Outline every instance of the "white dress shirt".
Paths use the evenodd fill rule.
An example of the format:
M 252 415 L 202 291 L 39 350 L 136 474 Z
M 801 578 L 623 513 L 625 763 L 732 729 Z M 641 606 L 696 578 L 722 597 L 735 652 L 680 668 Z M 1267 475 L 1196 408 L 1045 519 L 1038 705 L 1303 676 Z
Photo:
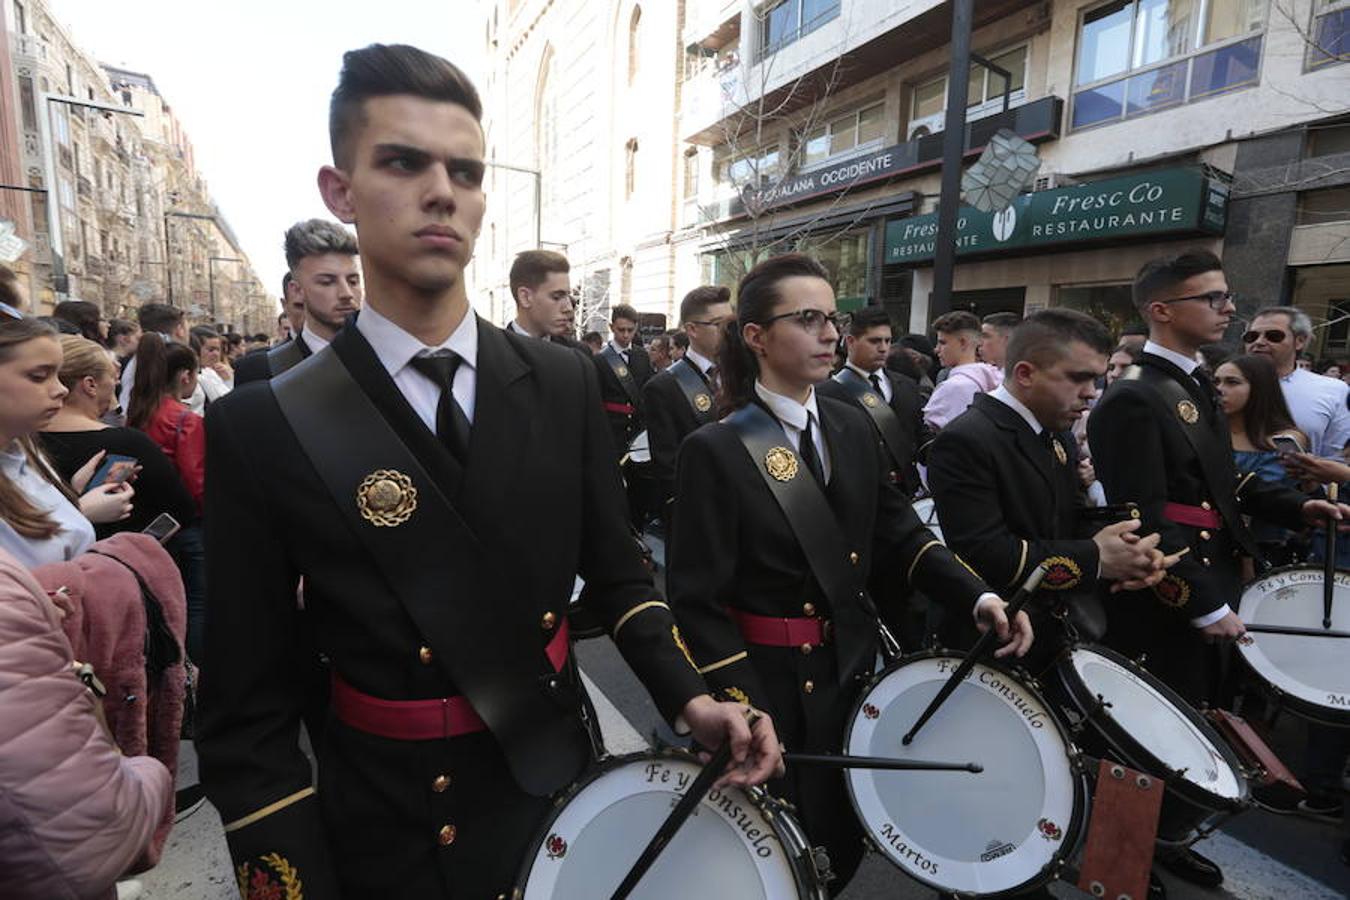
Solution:
M 610 342 L 610 346 L 618 353 L 625 363 L 629 363 L 629 351 L 631 348 L 631 343 L 629 348 L 620 348 L 612 339 Z
M 410 365 L 413 357 L 444 349 L 454 351 L 463 360 L 456 371 L 452 393 L 470 424 L 474 421 L 476 386 L 476 366 L 478 343 L 477 317 L 471 307 L 467 310 L 461 323 L 447 339 L 436 347 L 428 346 L 380 314 L 371 303 L 363 306 L 356 320 L 356 326 L 373 350 L 406 400 L 432 433 L 436 432 L 436 413 L 442 390 L 435 382 Z
M 1307 436 L 1310 442 L 1309 452 L 1320 457 L 1341 460 L 1343 450 L 1350 437 L 1350 410 L 1347 406 L 1347 395 L 1350 391 L 1345 382 L 1296 367 L 1291 373 L 1280 378 L 1281 389 L 1296 426 Z
M 756 393 L 780 423 L 794 451 L 800 453 L 801 436 L 809 421 L 812 429 L 813 443 L 827 483 L 830 479 L 831 468 L 827 445 L 823 438 L 814 388 L 810 388 L 805 404 L 769 390 L 756 379 L 755 386 Z
M 685 352 L 685 359 L 692 364 L 706 377 L 708 377 L 708 372 L 715 364 L 692 348 L 692 346 Z
M 1036 435 L 1040 436 L 1044 428 L 1032 412 L 1017 398 L 1011 393 L 1005 385 L 1001 385 L 989 393 L 988 396 L 1008 406 L 1020 415 Z
M 517 320 L 513 320 L 507 324 L 507 329 L 519 335 L 526 337 L 536 337 L 518 324 Z
M 308 322 L 302 327 L 301 334 L 301 338 L 311 354 L 316 353 L 325 348 L 332 342 L 319 336 L 309 328 Z
M 91 523 L 67 497 L 31 465 L 24 451 L 16 441 L 0 452 L 0 471 L 37 508 L 47 513 L 60 529 L 53 537 L 45 539 L 29 538 L 21 535 L 0 518 L 0 546 L 29 568 L 51 563 L 68 561 L 86 551 L 95 540 L 95 532 Z
M 880 385 L 880 392 L 884 400 L 889 404 L 893 398 L 893 388 L 884 371 L 880 369 L 873 373 L 869 373 L 847 361 L 845 367 L 855 373 L 871 386 L 871 378 L 873 374 L 877 375 L 877 381 Z

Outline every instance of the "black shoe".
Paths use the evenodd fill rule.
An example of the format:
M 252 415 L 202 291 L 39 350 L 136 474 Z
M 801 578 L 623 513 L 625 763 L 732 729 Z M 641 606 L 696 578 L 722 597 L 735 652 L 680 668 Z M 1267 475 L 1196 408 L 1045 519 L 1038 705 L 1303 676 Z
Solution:
M 1166 900 L 1167 896 L 1167 891 L 1164 884 L 1154 871 L 1150 871 L 1147 893 L 1149 900 Z
M 1155 856 L 1156 862 L 1175 875 L 1193 884 L 1204 887 L 1217 887 L 1223 883 L 1223 871 L 1214 863 L 1190 848 L 1182 848 L 1176 850 L 1160 851 Z
M 1321 794 L 1310 794 L 1297 804 L 1297 812 L 1306 817 L 1333 824 L 1339 824 L 1343 817 L 1343 801 L 1338 797 Z
M 175 822 L 180 821 L 194 813 L 203 806 L 206 800 L 203 788 L 199 783 L 177 790 L 175 800 Z

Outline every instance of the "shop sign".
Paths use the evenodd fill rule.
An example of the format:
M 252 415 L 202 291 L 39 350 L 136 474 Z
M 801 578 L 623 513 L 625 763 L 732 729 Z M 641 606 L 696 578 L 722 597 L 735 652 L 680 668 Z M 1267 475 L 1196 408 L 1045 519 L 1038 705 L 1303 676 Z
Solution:
M 1110 239 L 1186 233 L 1224 233 L 1228 187 L 1194 169 L 1172 169 L 1122 177 L 1065 188 L 1020 195 L 1011 206 L 997 213 L 986 213 L 964 205 L 959 210 L 956 241 L 958 257 L 991 254 L 1012 250 L 1044 248 Z M 885 264 L 910 265 L 926 263 L 933 260 L 937 230 L 937 213 L 889 221 L 885 232 Z
M 886 178 L 915 166 L 917 147 L 910 144 L 899 144 L 813 171 L 785 177 L 778 183 L 762 189 L 747 189 L 742 192 L 742 202 L 745 210 L 754 215 L 768 209 L 793 204 L 818 195 L 834 193 Z

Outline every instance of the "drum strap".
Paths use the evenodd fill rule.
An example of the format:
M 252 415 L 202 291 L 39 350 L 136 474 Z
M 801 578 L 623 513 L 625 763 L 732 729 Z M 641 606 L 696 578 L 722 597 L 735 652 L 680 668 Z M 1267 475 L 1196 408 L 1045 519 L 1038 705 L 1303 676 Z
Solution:
M 674 363 L 669 370 L 675 378 L 700 425 L 713 421 L 716 415 L 710 386 L 692 363 L 685 358 Z
M 1161 781 L 1104 758 L 1100 762 L 1091 809 L 1091 816 L 1078 883 L 1079 888 L 1094 896 L 1145 898 L 1148 894 L 1149 874 L 1154 854 L 1158 822 L 1165 788 Z
M 632 404 L 635 408 L 640 406 L 640 391 L 630 369 L 620 354 L 610 345 L 606 345 L 601 354 L 610 366 Z
M 899 468 L 907 467 L 913 461 L 905 458 L 903 438 L 899 418 L 884 398 L 854 372 L 846 367 L 835 376 L 835 381 L 844 387 L 856 404 L 867 413 L 891 456 L 893 465 Z M 881 377 L 887 377 L 883 372 Z

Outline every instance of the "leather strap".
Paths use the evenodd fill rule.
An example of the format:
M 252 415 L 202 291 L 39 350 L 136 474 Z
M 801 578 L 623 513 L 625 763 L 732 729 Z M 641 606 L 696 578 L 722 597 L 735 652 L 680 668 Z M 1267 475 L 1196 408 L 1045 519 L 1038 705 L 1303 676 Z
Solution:
M 678 383 L 699 424 L 705 424 L 714 420 L 716 415 L 712 389 L 694 364 L 685 359 L 681 359 L 672 365 L 669 370 Z
M 867 413 L 891 456 L 893 465 L 901 470 L 913 461 L 906 459 L 903 450 L 904 443 L 899 418 L 882 395 L 878 393 L 854 371 L 846 367 L 837 373 L 834 380 L 844 387 L 853 401 Z
M 606 344 L 601 354 L 610 366 L 634 408 L 640 404 L 640 391 L 629 366 L 611 344 Z
M 1149 877 L 1165 785 L 1159 780 L 1108 760 L 1100 760 L 1091 809 L 1091 818 L 1084 849 L 1078 887 L 1093 896 L 1115 898 L 1126 896 L 1140 900 L 1148 896 Z
M 823 619 L 813 617 L 784 618 L 761 616 L 730 607 L 728 612 L 737 624 L 744 639 L 747 643 L 765 646 L 798 648 L 804 645 L 819 646 L 825 643 L 827 634 L 827 624 Z
M 1266 790 L 1268 802 L 1279 799 L 1291 805 L 1306 796 L 1306 790 L 1290 770 L 1245 719 L 1222 709 L 1214 708 L 1205 710 L 1203 714 L 1223 737 L 1242 761 L 1248 778 L 1254 784 Z
M 603 402 L 602 405 L 606 412 L 625 415 L 631 415 L 636 412 L 635 407 L 631 404 L 608 402 Z
M 299 345 L 298 337 L 276 347 L 270 348 L 267 352 L 267 357 L 269 372 L 269 377 L 275 377 L 287 371 L 297 365 L 305 359 L 306 355 Z
M 1174 523 L 1200 528 L 1219 529 L 1223 524 L 1222 518 L 1217 511 L 1197 506 L 1168 502 L 1164 504 L 1163 516 Z

